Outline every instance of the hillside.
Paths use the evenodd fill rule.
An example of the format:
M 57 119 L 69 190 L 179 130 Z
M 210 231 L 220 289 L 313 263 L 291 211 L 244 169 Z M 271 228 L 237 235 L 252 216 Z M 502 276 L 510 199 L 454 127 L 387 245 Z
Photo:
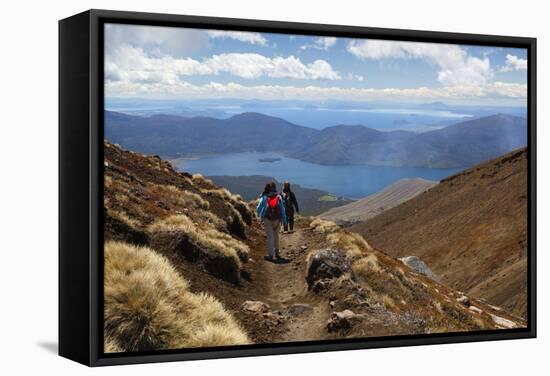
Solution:
M 387 187 L 381 191 L 367 197 L 345 205 L 330 209 L 320 215 L 321 218 L 332 221 L 344 226 L 348 226 L 361 221 L 365 221 L 374 217 L 400 204 L 437 185 L 437 182 L 420 178 L 413 178 L 411 179 L 402 179 Z
M 317 215 L 330 209 L 353 202 L 351 200 L 329 196 L 328 192 L 321 190 L 302 187 L 297 184 L 293 184 L 292 189 L 296 195 L 302 215 Z M 232 192 L 239 194 L 246 200 L 255 200 L 267 182 L 275 181 L 280 191 L 282 188 L 283 184 L 272 177 L 257 175 L 251 176 L 208 176 L 216 184 L 227 188 Z
M 318 131 L 290 123 L 282 119 L 255 113 L 246 113 L 233 116 L 227 119 L 221 119 L 206 117 L 194 117 L 190 118 L 173 115 L 155 115 L 148 117 L 135 116 L 106 111 L 105 116 L 105 137 L 110 140 L 132 150 L 174 158 L 176 157 L 254 151 L 260 152 L 269 151 L 279 151 L 299 148 L 305 143 L 314 142 L 314 137 Z
M 282 237 L 281 251 L 283 258 L 275 264 L 264 260 L 266 241 L 259 223 L 246 201 L 201 176 L 175 172 L 169 163 L 156 157 L 123 150 L 118 146 L 105 142 L 104 214 L 105 249 L 104 346 L 106 352 L 137 351 L 189 347 L 215 346 L 410 334 L 502 329 L 525 327 L 525 321 L 439 283 L 372 247 L 361 236 L 343 230 L 331 222 L 308 217 L 300 217 L 295 233 Z
M 470 166 L 526 145 L 527 133 L 526 118 L 500 114 L 468 121 L 425 133 L 417 133 L 402 131 L 383 132 L 359 125 L 340 125 L 318 130 L 293 124 L 285 120 L 257 113 L 244 113 L 225 119 L 202 117 L 183 117 L 171 115 L 155 115 L 148 117 L 132 116 L 106 111 L 105 116 L 105 137 L 129 149 L 170 158 L 255 151 L 260 152 L 279 152 L 289 157 L 318 164 L 335 165 L 349 165 L 366 164 L 371 165 L 445 168 Z
M 446 179 L 426 192 L 365 222 L 355 225 L 350 229 L 364 236 L 376 247 L 395 257 L 414 255 L 419 257 L 439 276 L 444 284 L 502 307 L 518 315 L 526 316 L 527 291 L 527 149 L 520 149 L 488 162 L 478 165 Z

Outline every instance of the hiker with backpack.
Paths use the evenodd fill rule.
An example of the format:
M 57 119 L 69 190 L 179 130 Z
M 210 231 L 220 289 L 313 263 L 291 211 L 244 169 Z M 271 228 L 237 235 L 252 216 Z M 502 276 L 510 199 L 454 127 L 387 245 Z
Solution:
M 299 213 L 299 209 L 297 200 L 295 195 L 290 186 L 290 182 L 285 181 L 283 190 L 281 196 L 283 200 L 284 205 L 288 224 L 284 224 L 283 231 L 286 232 L 293 233 L 294 223 L 294 212 Z
M 282 198 L 277 192 L 276 184 L 274 182 L 266 184 L 256 209 L 257 214 L 261 222 L 264 226 L 266 233 L 268 245 L 268 255 L 264 258 L 269 261 L 274 261 L 275 258 L 280 258 L 279 241 L 279 230 L 281 226 L 281 221 L 286 227 L 287 223 L 287 217 L 284 204 Z

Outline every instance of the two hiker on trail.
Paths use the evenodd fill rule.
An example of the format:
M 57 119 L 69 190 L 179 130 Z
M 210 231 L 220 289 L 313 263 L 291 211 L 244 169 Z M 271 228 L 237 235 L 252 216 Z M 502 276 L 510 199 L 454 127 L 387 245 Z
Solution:
M 298 212 L 298 207 L 296 199 L 294 195 L 290 190 L 290 184 L 285 181 L 285 188 L 288 187 L 287 193 L 278 194 L 275 182 L 271 182 L 266 185 L 260 197 L 260 200 L 256 208 L 257 214 L 266 232 L 268 247 L 268 255 L 264 258 L 269 261 L 280 258 L 279 237 L 279 233 L 282 222 L 286 232 L 289 220 L 287 208 L 291 208 L 291 228 L 293 228 L 294 218 L 294 206 Z M 286 205 L 283 196 L 287 197 L 292 206 L 290 207 Z M 292 203 L 292 196 L 294 196 L 294 203 Z

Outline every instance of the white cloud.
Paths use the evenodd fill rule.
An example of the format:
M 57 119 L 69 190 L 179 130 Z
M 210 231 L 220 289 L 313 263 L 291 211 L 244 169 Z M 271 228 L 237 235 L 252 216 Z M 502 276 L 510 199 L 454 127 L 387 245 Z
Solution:
M 337 37 L 320 37 L 315 40 L 315 43 L 320 49 L 327 50 L 331 47 L 335 45 L 337 41 Z
M 351 72 L 350 71 L 347 75 L 347 79 L 350 80 L 364 81 L 364 76 L 359 74 L 355 74 Z
M 323 50 L 327 51 L 330 48 L 335 45 L 337 41 L 337 37 L 319 37 L 315 39 L 313 44 L 307 44 L 300 46 L 300 49 L 304 50 L 310 48 L 314 48 L 319 50 Z
M 169 54 L 176 57 L 187 56 L 190 52 L 200 50 L 209 46 L 209 41 L 208 36 L 203 30 L 172 27 L 114 24 L 105 24 L 105 49 L 108 53 L 116 49 L 123 44 L 127 44 L 147 50 L 158 55 Z
M 506 56 L 505 65 L 500 68 L 500 72 L 521 71 L 526 71 L 527 69 L 527 59 L 521 59 L 514 55 L 508 54 Z
M 439 44 L 431 43 L 408 42 L 373 40 L 365 40 L 361 41 L 351 41 L 347 47 L 348 51 L 355 56 L 361 59 L 370 59 L 374 60 L 385 59 L 423 59 L 430 63 L 438 66 L 439 70 L 437 74 L 438 81 L 445 86 L 462 86 L 466 85 L 477 86 L 487 85 L 490 81 L 493 75 L 489 59 L 487 56 L 480 58 L 469 55 L 466 50 L 456 45 Z
M 105 76 L 108 81 L 142 82 L 159 81 L 159 83 L 175 83 L 180 80 L 180 76 L 205 75 L 218 75 L 222 73 L 226 73 L 246 79 L 253 79 L 261 77 L 284 78 L 311 80 L 323 79 L 328 80 L 336 80 L 340 79 L 339 73 L 333 70 L 330 64 L 323 60 L 316 60 L 312 63 L 306 64 L 294 56 L 270 58 L 256 53 L 228 53 L 211 56 L 200 61 L 190 58 L 176 58 L 166 55 L 160 57 L 147 55 L 142 49 L 123 44 L 117 49 L 108 53 L 105 62 Z
M 214 38 L 227 39 L 227 38 L 236 40 L 247 43 L 260 45 L 265 46 L 267 45 L 267 41 L 260 33 L 254 32 L 229 31 L 215 30 L 208 30 L 207 33 L 210 38 Z
M 522 103 L 526 100 L 527 92 L 527 85 L 523 84 L 497 82 L 483 87 L 462 86 L 433 88 L 423 87 L 407 89 L 391 88 L 376 89 L 372 88 L 353 88 L 309 86 L 255 85 L 248 86 L 235 83 L 222 83 L 212 82 L 202 85 L 195 85 L 180 80 L 174 83 L 165 83 L 157 81 L 149 82 L 138 82 L 120 81 L 106 82 L 106 96 L 124 96 L 190 98 L 231 98 L 254 99 L 293 99 L 316 100 L 335 99 L 357 101 L 380 100 L 407 100 L 420 101 L 433 100 L 468 101 L 477 103 L 480 99 L 489 100 L 496 100 L 499 104 L 506 100 L 510 103 Z

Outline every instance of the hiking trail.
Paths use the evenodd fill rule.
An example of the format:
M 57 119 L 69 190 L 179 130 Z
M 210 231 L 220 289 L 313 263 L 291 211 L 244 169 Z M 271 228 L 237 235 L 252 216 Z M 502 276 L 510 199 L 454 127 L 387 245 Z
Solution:
M 285 312 L 285 320 L 279 323 L 280 327 L 273 340 L 279 342 L 314 340 L 322 339 L 326 331 L 325 327 L 330 311 L 326 300 L 309 293 L 305 276 L 307 254 L 315 243 L 307 231 L 308 229 L 303 227 L 304 219 L 296 221 L 294 233 L 280 233 L 280 260 L 268 261 L 262 257 L 267 253 L 264 248 L 258 265 L 264 275 L 262 279 L 265 295 L 261 300 L 270 305 L 272 312 Z

